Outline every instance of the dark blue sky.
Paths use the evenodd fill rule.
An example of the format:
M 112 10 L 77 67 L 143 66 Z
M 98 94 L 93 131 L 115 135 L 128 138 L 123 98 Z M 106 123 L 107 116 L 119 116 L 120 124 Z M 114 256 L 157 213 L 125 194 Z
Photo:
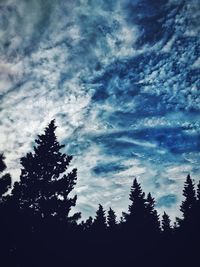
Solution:
M 173 217 L 177 216 L 184 180 L 189 172 L 196 181 L 200 178 L 200 68 L 200 25 L 200 10 L 199 1 L 163 0 L 159 1 L 149 0 L 121 0 L 116 1 L 96 0 L 45 0 L 19 0 L 1 0 L 0 5 L 0 122 L 0 149 L 6 154 L 8 166 L 14 180 L 19 178 L 19 158 L 30 150 L 36 135 L 41 133 L 51 119 L 55 118 L 58 125 L 57 133 L 59 140 L 66 144 L 66 152 L 74 155 L 73 165 L 77 167 L 79 176 L 76 191 L 78 195 L 77 209 L 83 211 L 83 218 L 93 214 L 100 202 L 107 208 L 111 205 L 120 216 L 121 210 L 126 210 L 128 205 L 128 194 L 134 175 L 138 178 L 146 192 L 151 191 L 155 198 L 160 212 L 166 211 Z

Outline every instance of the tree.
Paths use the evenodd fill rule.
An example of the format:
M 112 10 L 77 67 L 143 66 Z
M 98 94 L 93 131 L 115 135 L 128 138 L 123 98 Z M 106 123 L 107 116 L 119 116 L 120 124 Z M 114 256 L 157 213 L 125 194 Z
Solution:
M 76 168 L 67 174 L 65 172 L 67 169 L 72 158 L 72 156 L 68 156 L 60 151 L 65 145 L 60 145 L 55 134 L 56 127 L 53 119 L 46 128 L 44 134 L 38 135 L 38 139 L 35 140 L 36 144 L 34 147 L 34 152 L 28 153 L 25 157 L 21 158 L 22 169 L 21 170 L 20 181 L 15 183 L 12 192 L 13 197 L 17 203 L 20 210 L 29 211 L 33 214 L 37 214 L 43 218 L 55 217 L 60 220 L 65 220 L 73 223 L 80 217 L 80 213 L 77 213 L 72 216 L 68 216 L 72 207 L 75 206 L 77 197 L 69 197 L 69 194 L 73 189 L 77 179 L 77 172 Z
M 186 179 L 186 180 L 183 191 L 183 195 L 185 198 L 185 199 L 182 203 L 180 209 L 183 214 L 183 221 L 187 222 L 188 221 L 191 219 L 194 207 L 195 207 L 196 201 L 195 191 L 194 184 L 189 174 Z
M 0 178 L 0 201 L 1 203 L 3 199 L 3 195 L 7 192 L 10 187 L 11 189 L 11 178 L 10 174 L 7 173 L 7 174 L 2 175 Z M 5 168 L 6 170 L 5 158 L 3 154 L 0 154 L 0 173 L 4 172 Z
M 82 229 L 85 231 L 91 230 L 91 229 L 93 222 L 93 218 L 91 216 L 85 221 L 86 222 L 82 221 Z
M 111 230 L 116 228 L 117 224 L 116 217 L 116 215 L 113 209 L 111 207 L 108 212 L 107 221 L 107 223 L 110 230 L 111 228 Z
M 166 212 L 165 211 L 162 217 L 162 229 L 163 233 L 168 234 L 170 233 L 172 229 L 171 226 L 171 222 L 170 218 Z
M 97 211 L 96 210 L 96 214 L 93 225 L 93 229 L 98 232 L 104 231 L 106 228 L 106 221 L 105 210 L 104 210 L 102 205 L 100 204 L 99 203 L 99 207 Z
M 129 197 L 129 198 L 131 201 L 131 203 L 128 208 L 129 213 L 123 213 L 125 218 L 126 223 L 126 227 L 127 226 L 133 230 L 137 231 L 137 229 L 139 229 L 143 228 L 144 224 L 145 217 L 146 213 L 145 206 L 145 195 L 141 188 L 141 185 L 138 183 L 136 178 L 135 178 L 132 185 L 131 190 Z
M 147 226 L 146 226 L 148 231 L 152 234 L 156 233 L 154 232 L 159 232 L 160 228 L 159 216 L 158 215 L 157 211 L 155 209 L 155 201 L 153 197 L 152 198 L 151 193 L 148 193 L 146 203 L 146 219 L 145 221 Z

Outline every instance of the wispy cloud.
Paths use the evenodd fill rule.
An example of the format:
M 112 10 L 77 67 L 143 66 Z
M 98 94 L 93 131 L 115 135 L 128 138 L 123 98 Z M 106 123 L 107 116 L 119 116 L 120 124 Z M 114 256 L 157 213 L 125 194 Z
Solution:
M 160 1 L 159 6 L 156 1 L 59 1 L 43 0 L 21 1 L 10 0 L 0 2 L 0 101 L 1 108 L 0 119 L 1 148 L 7 157 L 7 164 L 15 180 L 19 178 L 19 158 L 32 149 L 32 145 L 36 135 L 40 133 L 52 118 L 56 118 L 58 126 L 57 133 L 60 140 L 66 144 L 66 152 L 74 155 L 73 164 L 78 168 L 79 180 L 76 188 L 78 195 L 78 206 L 86 216 L 95 211 L 100 201 L 107 207 L 113 206 L 119 215 L 122 210 L 127 208 L 129 190 L 134 174 L 138 177 L 145 191 L 151 191 L 158 200 L 167 195 L 173 194 L 178 198 L 168 206 L 166 198 L 159 207 L 160 212 L 165 208 L 174 218 L 181 199 L 180 194 L 186 174 L 190 171 L 195 180 L 199 179 L 199 114 L 200 110 L 199 77 L 199 27 L 196 22 L 198 18 L 197 1 L 193 0 L 188 3 L 184 1 Z

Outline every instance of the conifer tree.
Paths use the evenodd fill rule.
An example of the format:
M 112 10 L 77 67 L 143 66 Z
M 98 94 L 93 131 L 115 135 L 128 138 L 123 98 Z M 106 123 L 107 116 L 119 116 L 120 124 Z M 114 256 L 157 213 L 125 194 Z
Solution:
M 20 210 L 29 210 L 33 214 L 38 214 L 43 218 L 48 218 L 53 216 L 61 220 L 67 220 L 74 223 L 80 216 L 79 212 L 70 217 L 69 213 L 72 207 L 75 206 L 77 196 L 69 197 L 69 194 L 73 189 L 77 179 L 77 170 L 75 169 L 66 174 L 66 171 L 73 156 L 68 156 L 60 151 L 65 145 L 60 145 L 55 134 L 56 127 L 53 119 L 46 128 L 44 134 L 38 135 L 38 139 L 35 140 L 36 144 L 34 147 L 34 152 L 28 153 L 25 157 L 21 158 L 22 169 L 21 170 L 20 181 L 15 183 L 12 191 L 12 195 L 18 204 Z
M 107 221 L 107 222 L 109 229 L 115 229 L 117 225 L 116 216 L 116 215 L 113 209 L 111 207 L 108 212 Z
M 157 211 L 155 209 L 155 200 L 151 195 L 151 193 L 148 193 L 146 201 L 146 223 L 148 230 L 152 232 L 152 235 L 155 232 L 159 232 L 160 228 L 159 216 L 158 215 Z
M 162 217 L 162 231 L 167 234 L 168 234 L 170 233 L 172 229 L 171 226 L 171 222 L 170 218 L 166 212 L 165 211 Z
M 185 199 L 182 203 L 180 209 L 183 214 L 183 221 L 187 221 L 192 218 L 191 217 L 193 212 L 194 206 L 195 208 L 196 200 L 194 184 L 189 174 L 186 179 L 186 180 L 183 191 L 183 195 L 185 198 Z
M 132 227 L 134 223 L 134 227 L 136 228 L 140 228 L 144 225 L 144 221 L 146 212 L 145 207 L 145 195 L 141 188 L 141 185 L 138 183 L 136 178 L 135 178 L 132 185 L 131 190 L 129 197 L 130 201 L 131 199 L 131 204 L 130 204 L 128 209 L 129 213 L 127 214 L 124 213 L 125 218 L 126 222 L 127 223 Z
M 84 222 L 83 220 L 82 225 L 83 230 L 85 230 L 86 231 L 91 229 L 93 223 L 93 219 L 91 216 Z
M 99 203 L 99 207 L 97 211 L 96 210 L 96 214 L 93 225 L 93 229 L 98 232 L 104 231 L 106 228 L 106 219 L 105 210 L 104 210 L 102 205 L 100 204 Z

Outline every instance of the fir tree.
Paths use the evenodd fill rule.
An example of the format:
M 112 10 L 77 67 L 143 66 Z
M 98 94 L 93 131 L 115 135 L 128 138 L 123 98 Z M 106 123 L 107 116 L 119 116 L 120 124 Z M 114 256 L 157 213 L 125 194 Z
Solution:
M 155 201 L 153 197 L 152 197 L 150 192 L 147 196 L 146 205 L 146 224 L 149 231 L 151 231 L 152 235 L 155 232 L 159 232 L 160 228 L 159 216 L 158 215 L 156 210 L 155 209 Z
M 19 209 L 24 210 L 28 210 L 32 212 L 32 214 L 39 214 L 40 216 L 45 218 L 54 216 L 61 220 L 67 220 L 74 223 L 80 216 L 79 212 L 70 217 L 69 213 L 72 207 L 75 206 L 77 196 L 69 197 L 69 194 L 73 189 L 77 179 L 77 170 L 73 169 L 69 174 L 64 173 L 67 169 L 72 158 L 72 156 L 68 156 L 60 151 L 65 145 L 60 145 L 55 134 L 56 127 L 53 119 L 45 130 L 44 134 L 38 136 L 38 139 L 35 140 L 36 144 L 34 147 L 34 152 L 29 153 L 21 159 L 22 168 L 21 170 L 20 181 L 15 183 L 12 192 L 13 197 L 18 202 Z
M 113 209 L 111 207 L 108 212 L 107 221 L 107 222 L 109 229 L 115 229 L 117 225 L 116 216 L 116 215 Z
M 185 198 L 185 199 L 182 203 L 180 209 L 183 214 L 183 221 L 187 221 L 191 218 L 193 211 L 194 206 L 195 208 L 196 200 L 194 184 L 189 174 L 186 179 L 186 180 L 183 191 L 183 195 Z
M 93 224 L 93 218 L 91 216 L 84 222 L 83 220 L 82 225 L 82 229 L 86 231 L 91 229 L 91 228 Z
M 131 190 L 129 197 L 130 201 L 131 199 L 131 204 L 130 204 L 128 209 L 129 213 L 127 214 L 124 213 L 124 215 L 126 222 L 131 224 L 134 223 L 136 227 L 140 227 L 139 228 L 143 225 L 146 212 L 145 207 L 145 195 L 141 188 L 141 185 L 138 183 L 136 178 L 135 178 L 132 185 Z
M 97 211 L 96 210 L 96 214 L 93 225 L 93 229 L 98 232 L 104 231 L 106 228 L 106 219 L 105 210 L 104 210 L 102 205 L 100 204 L 99 203 L 99 207 Z
M 165 211 L 162 217 L 162 231 L 167 234 L 168 234 L 170 233 L 172 229 L 171 226 L 171 222 L 170 218 L 166 212 Z

